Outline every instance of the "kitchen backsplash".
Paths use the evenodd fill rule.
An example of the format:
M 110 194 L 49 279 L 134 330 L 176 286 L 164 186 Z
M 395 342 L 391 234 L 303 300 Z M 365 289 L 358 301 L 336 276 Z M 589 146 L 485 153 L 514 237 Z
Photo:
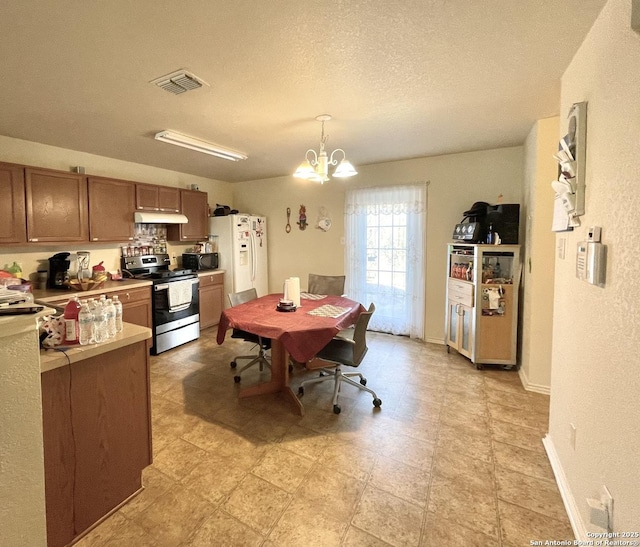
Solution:
M 109 271 L 117 271 L 120 267 L 121 247 L 127 246 L 136 247 L 149 246 L 164 247 L 171 258 L 173 267 L 180 266 L 182 253 L 187 252 L 193 247 L 193 243 L 187 244 L 166 241 L 166 227 L 162 225 L 143 225 L 137 224 L 136 229 L 140 225 L 139 236 L 131 243 L 108 243 L 73 245 L 52 245 L 33 247 L 29 246 L 19 247 L 0 247 L 0 269 L 11 266 L 15 260 L 22 268 L 22 278 L 34 282 L 38 270 L 48 270 L 49 264 L 48 259 L 56 253 L 65 252 L 71 253 L 70 272 L 77 271 L 76 251 L 88 251 L 90 255 L 90 267 L 103 261 L 103 266 Z M 153 231 L 150 226 L 162 227 Z M 141 226 L 145 226 L 144 233 Z

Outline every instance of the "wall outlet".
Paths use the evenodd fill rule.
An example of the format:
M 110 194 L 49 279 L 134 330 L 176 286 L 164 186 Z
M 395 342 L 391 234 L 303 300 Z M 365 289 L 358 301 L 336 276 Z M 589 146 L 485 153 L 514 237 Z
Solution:
M 576 426 L 572 423 L 570 423 L 569 426 L 570 427 L 569 438 L 570 445 L 573 450 L 575 450 L 576 442 L 576 436 L 577 430 Z

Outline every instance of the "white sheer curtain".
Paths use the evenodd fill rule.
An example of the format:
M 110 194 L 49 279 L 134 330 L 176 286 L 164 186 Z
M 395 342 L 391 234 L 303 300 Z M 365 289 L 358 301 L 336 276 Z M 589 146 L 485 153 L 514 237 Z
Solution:
M 424 339 L 425 289 L 426 195 L 426 183 L 411 185 L 347 190 L 345 204 L 345 221 L 346 243 L 345 247 L 346 293 L 366 307 L 373 301 L 376 308 L 369 325 L 372 330 Z

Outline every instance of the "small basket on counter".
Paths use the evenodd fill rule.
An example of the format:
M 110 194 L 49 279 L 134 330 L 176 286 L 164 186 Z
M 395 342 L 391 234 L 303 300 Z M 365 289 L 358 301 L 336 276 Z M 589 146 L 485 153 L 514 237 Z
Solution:
M 70 289 L 78 291 L 85 291 L 102 288 L 107 278 L 105 274 L 104 278 L 95 279 L 97 278 L 75 279 L 70 280 L 64 283 Z
M 78 279 L 71 279 L 66 282 L 65 285 L 70 288 L 77 291 L 85 291 L 99 289 L 103 287 L 108 275 L 101 261 L 99 265 L 93 266 L 91 278 L 84 278 L 80 276 Z

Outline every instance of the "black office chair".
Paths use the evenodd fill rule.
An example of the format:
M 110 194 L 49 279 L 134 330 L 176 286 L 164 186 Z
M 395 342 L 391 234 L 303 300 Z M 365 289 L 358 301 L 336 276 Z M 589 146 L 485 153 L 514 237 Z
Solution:
M 341 413 L 341 408 L 338 404 L 338 397 L 343 381 L 373 395 L 373 405 L 377 408 L 381 406 L 382 402 L 375 392 L 366 386 L 367 381 L 360 372 L 342 372 L 342 365 L 357 367 L 363 360 L 367 352 L 366 335 L 367 327 L 371 317 L 375 310 L 373 302 L 367 311 L 361 313 L 357 321 L 351 338 L 339 337 L 333 338 L 315 357 L 336 364 L 334 369 L 321 369 L 320 377 L 302 382 L 298 390 L 300 396 L 304 395 L 304 386 L 326 381 L 334 381 L 333 400 L 333 410 L 335 414 Z M 351 377 L 359 377 L 359 383 L 355 382 Z
M 333 276 L 313 274 L 309 274 L 308 281 L 308 293 L 324 295 L 336 295 L 340 296 L 344 294 L 345 277 L 344 275 L 338 276 Z
M 230 363 L 230 367 L 234 369 L 237 367 L 237 361 L 243 359 L 248 359 L 250 362 L 240 369 L 234 379 L 237 384 L 241 381 L 241 373 L 254 365 L 258 364 L 260 372 L 264 370 L 264 366 L 270 367 L 270 363 L 265 352 L 271 348 L 271 339 L 264 339 L 260 336 L 243 330 L 234 328 L 231 337 L 246 340 L 244 341 L 252 342 L 258 346 L 258 354 L 237 356 Z M 228 296 L 231 306 L 233 307 L 257 298 L 257 293 L 255 288 L 235 293 L 230 293 Z

